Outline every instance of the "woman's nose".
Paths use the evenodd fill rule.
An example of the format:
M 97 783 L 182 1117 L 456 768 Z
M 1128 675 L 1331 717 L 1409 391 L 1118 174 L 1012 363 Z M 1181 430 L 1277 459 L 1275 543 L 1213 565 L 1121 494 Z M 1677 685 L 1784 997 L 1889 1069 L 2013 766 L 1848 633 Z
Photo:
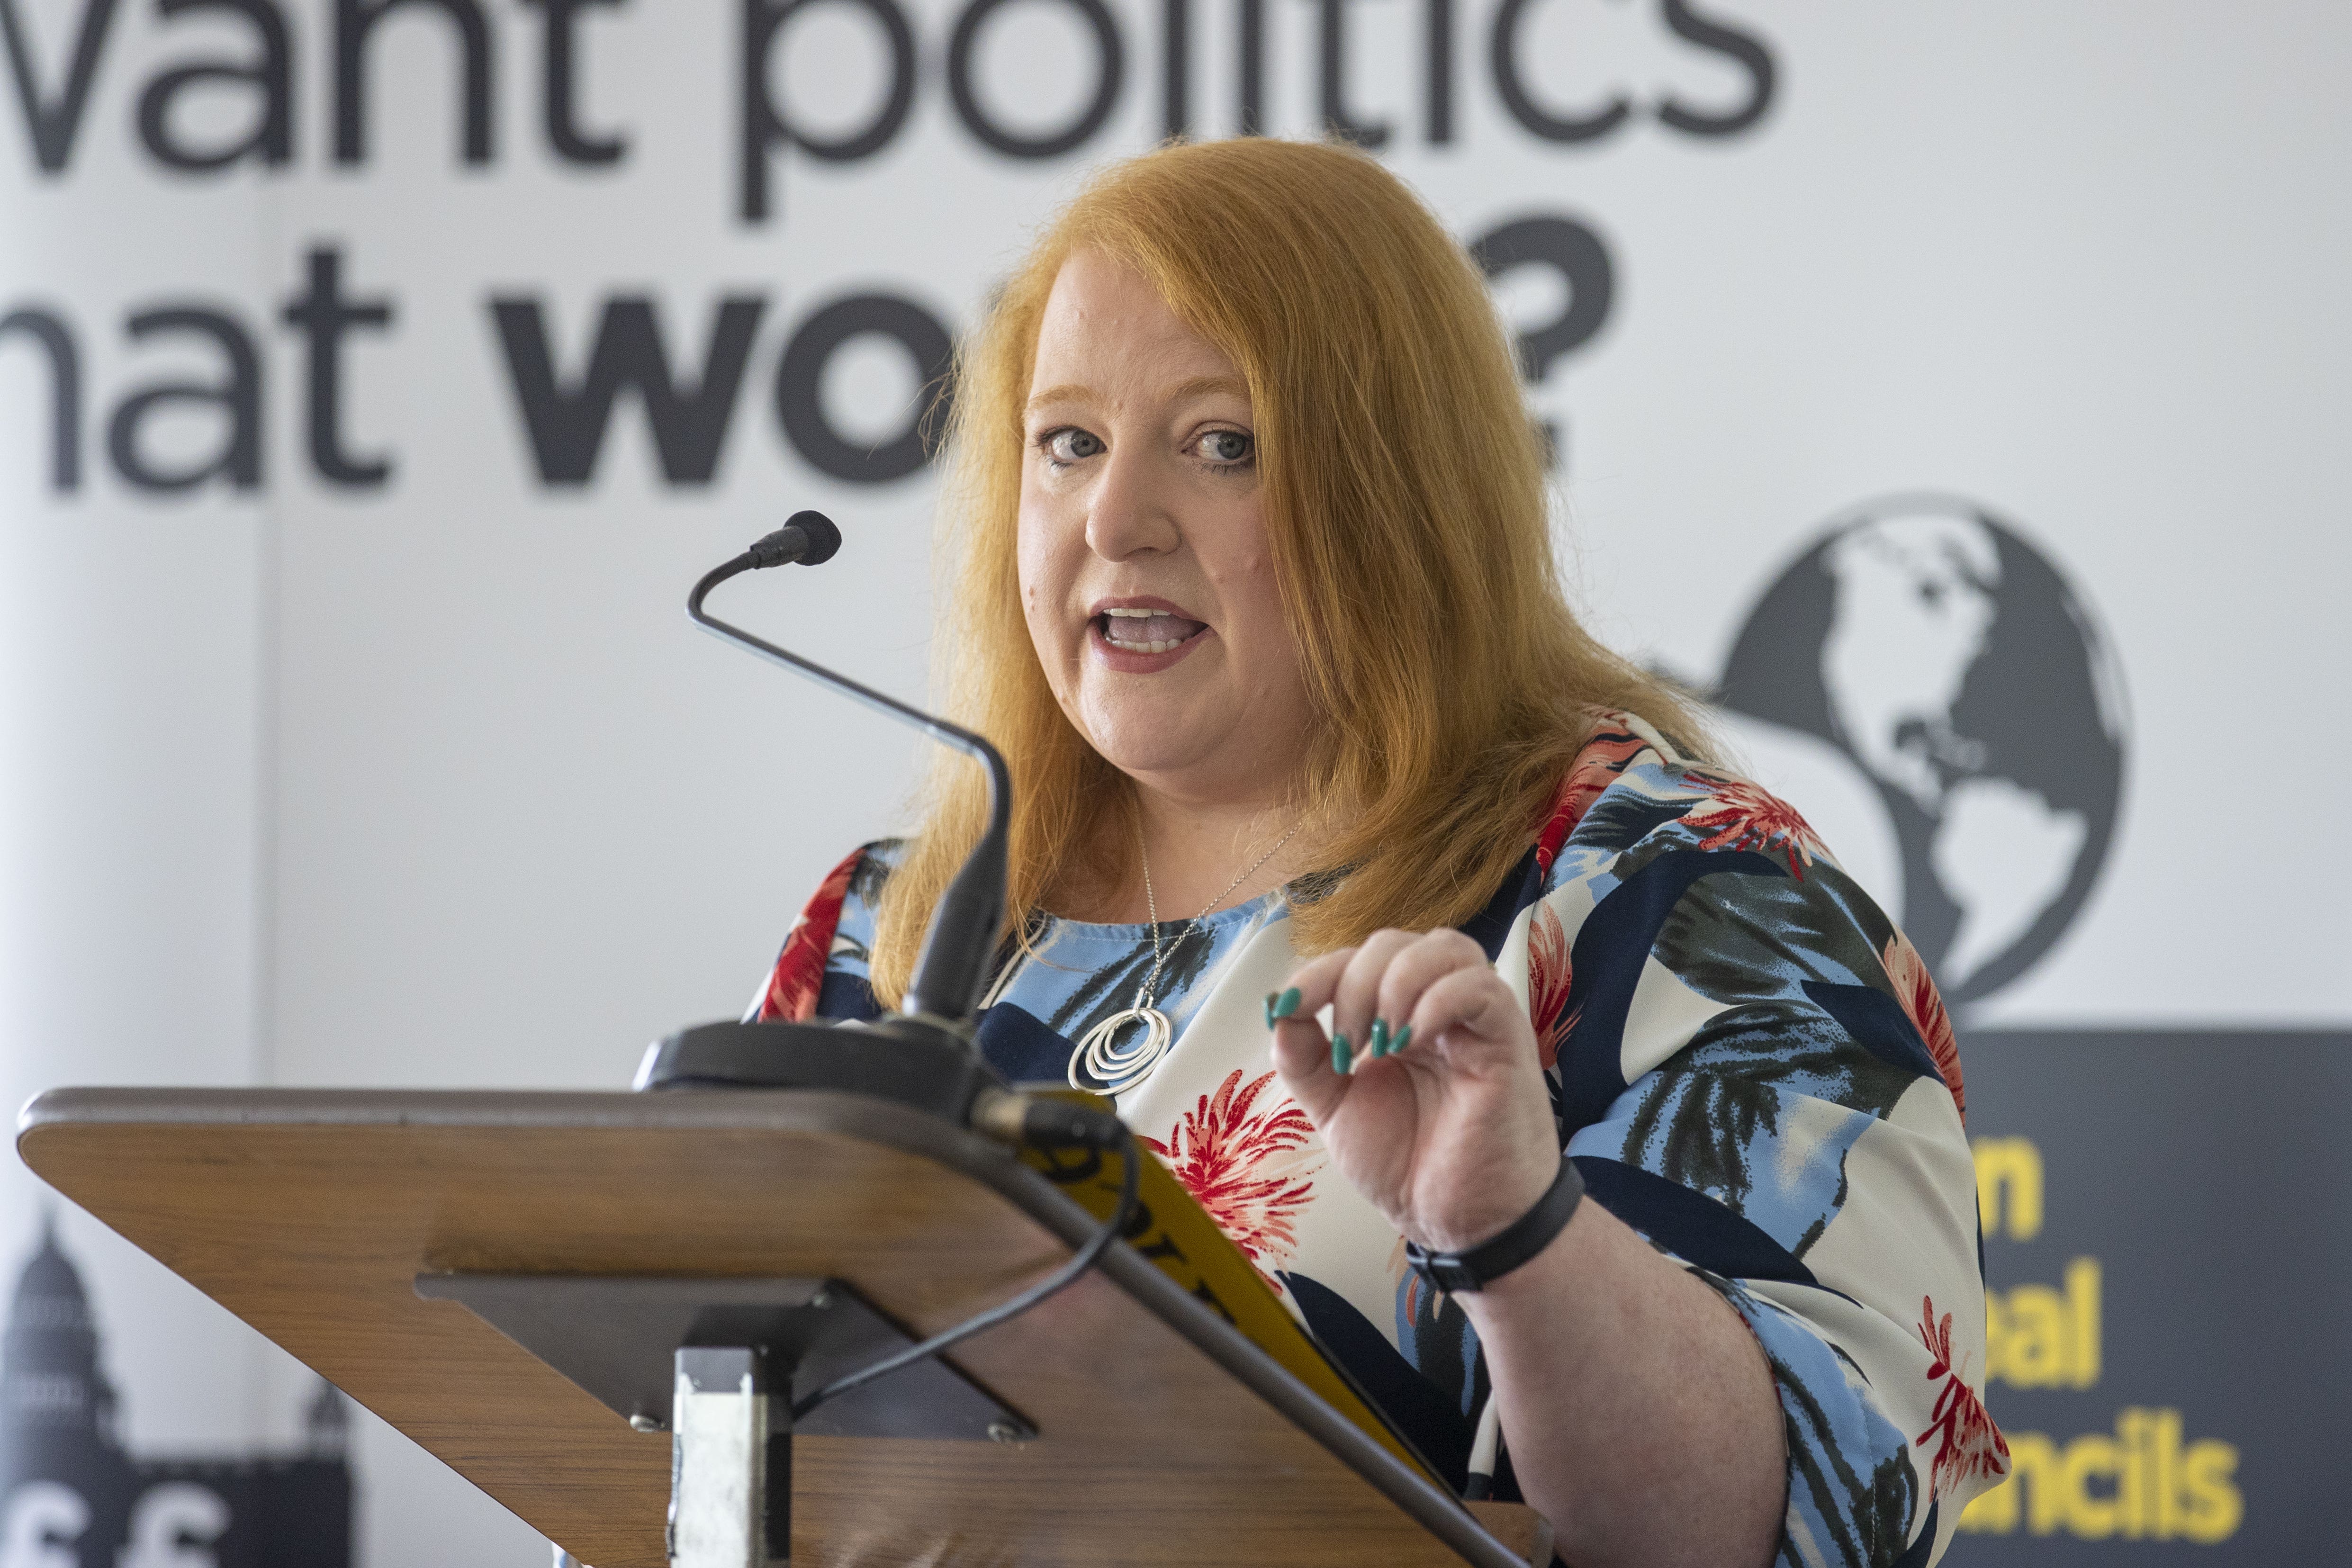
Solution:
M 1137 555 L 1173 552 L 1181 541 L 1167 489 L 1167 476 L 1135 442 L 1112 447 L 1091 498 L 1087 522 L 1087 541 L 1093 552 L 1107 561 L 1118 562 Z

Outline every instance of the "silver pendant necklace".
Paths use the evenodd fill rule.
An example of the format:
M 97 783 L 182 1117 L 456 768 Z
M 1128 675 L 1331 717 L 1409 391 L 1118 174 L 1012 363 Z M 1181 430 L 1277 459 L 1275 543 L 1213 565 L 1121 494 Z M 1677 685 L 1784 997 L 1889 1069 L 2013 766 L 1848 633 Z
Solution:
M 1268 851 L 1232 880 L 1162 949 L 1147 847 L 1139 841 L 1154 963 L 1131 1005 L 1104 1018 L 1083 1037 L 1070 1061 L 1067 1079 L 1071 1088 L 1118 1096 L 1149 1076 L 1173 1046 L 1172 1022 L 1155 1005 L 1157 988 L 1168 955 L 1198 928 L 1200 921 L 1272 859 L 1299 829 L 1296 824 Z M 1134 1023 L 1144 1026 L 1140 1038 L 1120 1046 L 1118 1037 Z M 1106 1089 L 1098 1090 L 1079 1079 L 1081 1067 Z

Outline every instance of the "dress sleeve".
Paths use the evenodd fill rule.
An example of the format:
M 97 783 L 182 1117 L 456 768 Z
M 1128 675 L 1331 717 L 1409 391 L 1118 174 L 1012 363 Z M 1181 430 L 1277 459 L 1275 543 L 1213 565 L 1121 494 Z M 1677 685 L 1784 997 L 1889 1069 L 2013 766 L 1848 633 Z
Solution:
M 862 846 L 846 857 L 823 879 L 787 935 L 781 951 L 746 1015 L 746 1022 L 799 1022 L 813 1018 L 870 1019 L 881 1016 L 871 984 L 868 960 L 880 893 L 902 850 L 899 841 L 885 840 Z
M 1967 1502 L 2006 1473 L 2007 1450 L 1980 1398 L 1986 1331 L 1973 1167 L 1963 1128 L 1964 1087 L 1949 1024 L 1916 952 L 1787 806 L 1755 785 L 1652 754 L 1591 802 L 1497 960 L 1505 974 L 1524 974 L 1566 1144 L 1594 1199 L 1723 1294 L 1754 1332 L 1776 1381 L 1785 1416 L 1789 1498 L 1778 1562 L 1814 1568 L 1924 1568 L 1939 1555 Z

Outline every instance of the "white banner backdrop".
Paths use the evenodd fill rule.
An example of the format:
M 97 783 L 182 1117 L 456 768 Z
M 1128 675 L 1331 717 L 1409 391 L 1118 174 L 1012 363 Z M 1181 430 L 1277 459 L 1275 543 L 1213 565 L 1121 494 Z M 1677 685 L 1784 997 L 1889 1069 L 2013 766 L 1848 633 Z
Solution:
M 929 660 L 931 481 L 908 436 L 920 380 L 1034 228 L 1095 165 L 1166 135 L 1352 129 L 1486 254 L 1559 454 L 1560 520 L 1588 613 L 1616 643 L 1731 699 L 1740 744 L 1915 929 L 1974 1028 L 2352 1023 L 2342 801 L 2352 679 L 2338 602 L 2352 560 L 2333 441 L 2352 414 L 2352 307 L 2344 292 L 2352 18 L 2341 6 L 1595 0 L 0 0 L 11 67 L 0 115 L 0 1051 L 18 1097 L 58 1081 L 617 1085 L 647 1038 L 740 1006 L 814 882 L 849 846 L 899 825 L 914 752 L 883 724 L 692 635 L 678 610 L 694 576 L 803 505 L 835 515 L 846 542 L 833 565 L 730 589 L 732 614 L 895 691 L 919 692 Z M 259 1451 L 307 1441 L 300 1373 L 70 1211 L 57 1232 L 89 1286 L 131 1452 Z M 536 1538 L 398 1439 L 363 1423 L 355 1461 L 362 1560 L 527 1561 Z M 15 1175 L 0 1258 L 41 1246 L 37 1183 Z

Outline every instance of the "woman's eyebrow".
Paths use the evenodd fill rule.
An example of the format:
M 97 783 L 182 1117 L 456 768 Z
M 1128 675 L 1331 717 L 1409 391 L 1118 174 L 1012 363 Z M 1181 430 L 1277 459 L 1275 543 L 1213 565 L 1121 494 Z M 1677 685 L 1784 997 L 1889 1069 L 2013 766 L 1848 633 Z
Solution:
M 1025 410 L 1033 411 L 1041 406 L 1055 404 L 1092 399 L 1095 395 L 1091 388 L 1075 384 L 1066 384 L 1044 390 L 1032 395 L 1024 405 Z
M 1237 376 L 1215 375 L 1192 378 L 1179 384 L 1173 391 L 1171 401 L 1188 401 L 1203 396 L 1219 395 L 1233 395 L 1247 403 L 1250 395 L 1246 383 Z
M 1248 402 L 1250 394 L 1245 381 L 1232 375 L 1212 375 L 1190 378 L 1171 388 L 1167 400 L 1172 404 L 1188 403 L 1206 396 L 1229 395 Z M 1024 405 L 1024 412 L 1032 413 L 1043 406 L 1097 400 L 1098 395 L 1093 388 L 1078 384 L 1064 384 L 1033 394 Z

